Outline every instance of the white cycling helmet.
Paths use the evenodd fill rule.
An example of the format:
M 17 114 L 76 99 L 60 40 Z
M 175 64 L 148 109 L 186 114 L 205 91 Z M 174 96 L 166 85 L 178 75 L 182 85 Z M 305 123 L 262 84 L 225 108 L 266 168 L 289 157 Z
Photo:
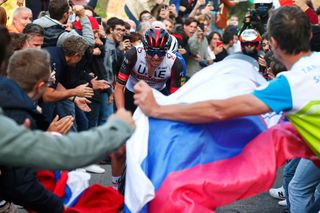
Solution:
M 170 35 L 169 44 L 170 45 L 168 50 L 174 53 L 176 53 L 178 50 L 178 45 L 179 47 L 178 41 L 174 36 Z

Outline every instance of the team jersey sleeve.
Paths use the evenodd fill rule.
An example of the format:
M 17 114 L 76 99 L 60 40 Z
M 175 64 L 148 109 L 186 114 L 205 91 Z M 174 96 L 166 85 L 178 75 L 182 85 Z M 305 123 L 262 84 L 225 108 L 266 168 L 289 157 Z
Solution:
M 288 81 L 286 77 L 282 75 L 276 79 L 272 81 L 270 81 L 266 87 L 263 86 L 254 91 L 252 94 L 253 95 L 263 102 L 271 109 L 275 112 L 278 113 L 282 111 L 288 111 L 292 109 L 292 99 L 290 86 Z
M 181 78 L 183 71 L 183 66 L 179 58 L 177 56 L 176 58 L 173 65 L 171 69 L 170 89 L 170 93 L 173 93 L 180 87 L 181 83 Z
M 135 47 L 133 47 L 127 51 L 124 57 L 124 59 L 121 65 L 117 79 L 117 82 L 120 84 L 125 85 L 129 77 L 130 73 L 134 66 L 137 60 L 137 51 Z

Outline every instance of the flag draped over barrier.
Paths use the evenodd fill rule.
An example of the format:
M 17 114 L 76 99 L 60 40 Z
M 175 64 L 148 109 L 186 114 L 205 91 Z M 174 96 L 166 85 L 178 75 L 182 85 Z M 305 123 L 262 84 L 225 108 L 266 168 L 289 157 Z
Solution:
M 282 120 L 283 116 L 272 113 L 266 115 L 243 117 L 214 123 L 200 124 L 193 124 L 148 118 L 138 109 L 134 116 L 137 126 L 135 133 L 127 143 L 127 168 L 125 198 L 125 212 L 210 212 L 220 206 L 261 193 L 271 187 L 276 175 L 277 168 L 287 160 L 295 156 L 300 157 L 309 157 L 313 155 L 290 124 L 282 124 L 268 129 Z M 204 69 L 191 78 L 184 86 L 171 96 L 166 97 L 154 90 L 157 100 L 160 104 L 189 103 L 211 99 L 221 99 L 251 92 L 258 86 L 267 82 L 259 75 L 256 66 L 243 58 L 232 57 Z

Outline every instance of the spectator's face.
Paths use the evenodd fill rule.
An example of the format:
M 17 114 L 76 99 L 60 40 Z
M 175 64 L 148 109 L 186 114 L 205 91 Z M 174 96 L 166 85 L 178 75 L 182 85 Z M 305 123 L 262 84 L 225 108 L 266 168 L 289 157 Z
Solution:
M 191 22 L 190 25 L 184 25 L 184 31 L 187 36 L 190 37 L 197 31 L 197 23 L 195 22 Z
M 141 22 L 152 22 L 154 20 L 153 16 L 149 13 L 144 13 L 141 17 Z
M 40 80 L 36 83 L 35 88 L 35 95 L 36 96 L 32 97 L 33 98 L 31 99 L 35 101 L 40 99 L 47 89 L 50 83 L 50 80 Z
M 257 46 L 251 42 L 247 42 L 243 47 L 244 48 L 243 51 L 244 52 L 250 55 L 253 55 L 257 53 Z
M 30 37 L 27 41 L 28 48 L 39 48 L 39 50 L 42 46 L 44 41 L 44 37 L 42 36 L 34 36 Z
M 264 52 L 266 52 L 270 50 L 270 46 L 269 41 L 265 39 L 265 40 L 262 41 L 262 48 Z
M 122 41 L 123 39 L 123 37 L 126 31 L 125 26 L 120 25 L 116 25 L 114 29 L 112 30 L 111 31 L 114 41 L 118 43 Z
M 169 9 L 169 13 L 174 14 L 176 14 L 176 5 L 174 4 L 170 4 L 168 8 Z
M 212 38 L 210 42 L 210 46 L 213 48 L 216 47 L 218 41 L 221 41 L 219 35 L 215 33 L 214 33 Z
M 239 22 L 238 21 L 238 17 L 234 16 L 233 15 L 230 19 L 230 25 L 237 26 L 238 26 Z
M 173 30 L 174 26 L 170 21 L 166 20 L 163 21 L 163 22 L 167 31 L 171 34 Z
M 74 66 L 80 62 L 82 58 L 82 55 L 76 54 L 74 55 L 69 57 L 69 60 L 67 62 L 68 65 L 73 66 Z
M 29 11 L 21 11 L 20 14 L 19 14 L 13 19 L 13 23 L 14 27 L 19 31 L 17 32 L 22 32 L 25 27 L 27 24 L 32 22 L 32 13 Z
M 205 35 L 209 35 L 208 34 L 210 30 L 210 21 L 206 20 L 204 22 L 204 31 Z
M 164 7 L 160 9 L 159 15 L 161 19 L 164 19 L 169 18 L 169 11 L 168 7 Z

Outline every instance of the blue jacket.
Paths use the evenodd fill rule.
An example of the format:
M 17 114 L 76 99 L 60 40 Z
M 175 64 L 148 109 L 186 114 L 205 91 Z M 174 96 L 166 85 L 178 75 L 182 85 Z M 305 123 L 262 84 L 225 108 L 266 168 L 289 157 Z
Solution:
M 36 177 L 35 170 L 31 168 L 21 167 L 0 166 L 1 173 L 0 178 L 0 195 L 2 199 L 13 202 L 26 208 L 34 210 L 38 212 L 50 212 L 54 213 L 63 212 L 63 203 L 61 199 L 43 187 Z M 32 100 L 27 95 L 14 81 L 2 77 L 0 80 L 0 107 L 2 107 L 5 115 L 13 119 L 19 124 L 23 124 L 24 120 L 28 117 L 31 121 L 31 128 L 36 130 L 39 124 L 46 130 L 47 126 L 43 121 L 42 123 L 42 115 L 36 111 L 36 107 Z

